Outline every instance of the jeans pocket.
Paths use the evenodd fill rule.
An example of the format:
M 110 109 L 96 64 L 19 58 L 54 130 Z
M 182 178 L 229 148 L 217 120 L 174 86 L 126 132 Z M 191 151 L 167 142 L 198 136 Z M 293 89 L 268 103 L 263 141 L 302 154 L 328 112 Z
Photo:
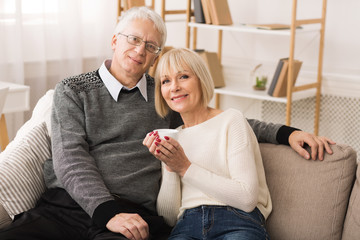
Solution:
M 260 226 L 265 227 L 265 223 L 264 218 L 259 210 L 256 208 L 251 212 L 249 212 L 249 213 L 239 209 L 235 208 L 229 206 L 227 210 L 233 212 L 236 216 L 242 219 L 251 221 Z

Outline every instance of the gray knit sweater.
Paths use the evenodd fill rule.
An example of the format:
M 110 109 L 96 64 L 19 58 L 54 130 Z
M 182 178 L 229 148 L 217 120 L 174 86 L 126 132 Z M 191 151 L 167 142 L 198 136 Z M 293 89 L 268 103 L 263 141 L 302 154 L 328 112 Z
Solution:
M 112 193 L 141 205 L 155 213 L 155 203 L 159 188 L 159 182 L 161 177 L 160 162 L 151 155 L 146 147 L 142 143 L 146 133 L 158 128 L 169 128 L 169 121 L 159 118 L 154 109 L 154 83 L 152 78 L 147 77 L 147 84 L 148 102 L 145 101 L 138 89 L 127 93 L 121 91 L 117 102 L 112 98 L 96 71 L 66 79 L 56 85 L 54 96 L 52 115 L 52 143 L 53 161 L 55 173 L 60 183 L 77 203 L 91 216 L 100 204 L 114 199 Z

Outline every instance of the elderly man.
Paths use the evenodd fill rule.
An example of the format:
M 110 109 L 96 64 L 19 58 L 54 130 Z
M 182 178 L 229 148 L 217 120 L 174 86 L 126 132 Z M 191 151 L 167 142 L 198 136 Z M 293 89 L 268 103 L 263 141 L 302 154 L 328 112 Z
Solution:
M 57 84 L 54 96 L 52 116 L 52 141 L 53 161 L 47 161 L 45 165 L 45 177 L 48 188 L 34 208 L 16 217 L 11 226 L 0 232 L 0 239 L 60 239 L 137 239 L 166 239 L 170 229 L 161 217 L 157 215 L 155 206 L 161 178 L 161 165 L 142 144 L 145 135 L 154 129 L 180 126 L 180 117 L 172 113 L 164 120 L 156 114 L 154 106 L 154 81 L 146 72 L 158 57 L 166 41 L 166 27 L 160 16 L 151 10 L 142 7 L 130 9 L 123 14 L 116 28 L 111 44 L 113 51 L 112 59 L 106 60 L 98 70 L 65 79 Z M 249 120 L 259 141 L 285 144 L 289 144 L 302 155 L 309 154 L 301 147 L 305 142 L 312 147 L 312 157 L 316 158 L 317 153 L 321 159 L 325 148 L 330 154 L 329 139 L 317 137 L 290 127 L 263 123 L 256 120 Z

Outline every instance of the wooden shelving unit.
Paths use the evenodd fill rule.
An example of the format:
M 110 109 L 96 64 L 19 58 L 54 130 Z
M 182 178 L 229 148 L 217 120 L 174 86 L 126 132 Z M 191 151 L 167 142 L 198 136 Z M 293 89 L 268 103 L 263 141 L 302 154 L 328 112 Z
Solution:
M 133 1 L 131 0 L 118 0 L 118 13 L 117 15 L 118 17 L 121 16 L 121 12 L 124 11 L 128 10 L 130 8 L 129 5 L 129 1 Z M 134 4 L 137 6 L 145 6 L 145 0 L 143 1 L 134 1 Z M 155 4 L 155 0 L 151 0 L 151 5 L 147 7 L 154 9 Z
M 322 13 L 320 18 L 312 19 L 297 19 L 297 0 L 292 1 L 291 27 L 290 30 L 268 30 L 258 29 L 241 25 L 216 25 L 195 23 L 191 21 L 192 14 L 191 5 L 191 0 L 187 0 L 187 12 L 186 47 L 190 48 L 190 29 L 193 28 L 193 39 L 192 48 L 197 49 L 197 33 L 196 29 L 201 28 L 218 31 L 218 56 L 221 61 L 222 51 L 223 32 L 226 31 L 259 34 L 284 35 L 290 37 L 289 61 L 289 65 L 287 91 L 287 98 L 278 98 L 269 96 L 264 93 L 260 93 L 251 89 L 251 86 L 241 85 L 241 83 L 236 86 L 227 86 L 223 88 L 219 88 L 215 90 L 216 99 L 215 100 L 216 107 L 220 107 L 220 94 L 236 96 L 264 100 L 286 103 L 286 125 L 290 125 L 291 119 L 292 104 L 294 100 L 296 100 L 316 95 L 314 127 L 314 134 L 317 135 L 319 130 L 319 121 L 320 105 L 322 78 L 323 55 L 324 47 L 324 37 L 325 23 L 327 0 L 322 0 Z M 305 32 L 318 32 L 320 36 L 318 59 L 317 79 L 312 83 L 299 86 L 293 86 L 292 82 L 294 71 L 294 58 L 295 38 L 297 34 L 307 33 Z M 296 27 L 302 26 L 301 30 Z M 313 89 L 313 91 L 303 91 Z

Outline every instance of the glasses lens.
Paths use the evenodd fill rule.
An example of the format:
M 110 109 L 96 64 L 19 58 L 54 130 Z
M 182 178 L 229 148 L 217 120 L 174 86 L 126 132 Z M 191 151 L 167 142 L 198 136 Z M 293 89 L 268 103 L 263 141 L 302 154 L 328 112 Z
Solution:
M 157 53 L 158 51 L 158 47 L 155 45 L 151 43 L 147 43 L 145 46 L 148 51 L 153 53 Z
M 138 46 L 142 44 L 143 40 L 140 38 L 136 36 L 130 35 L 128 35 L 127 38 L 128 43 Z M 145 42 L 145 47 L 149 52 L 154 53 L 158 53 L 160 50 L 160 48 L 154 44 L 152 43 Z M 119 33 L 122 35 L 126 36 L 126 35 Z
M 129 43 L 134 45 L 138 45 L 137 46 L 141 44 L 142 42 L 142 40 L 138 37 L 130 35 L 127 37 Z

